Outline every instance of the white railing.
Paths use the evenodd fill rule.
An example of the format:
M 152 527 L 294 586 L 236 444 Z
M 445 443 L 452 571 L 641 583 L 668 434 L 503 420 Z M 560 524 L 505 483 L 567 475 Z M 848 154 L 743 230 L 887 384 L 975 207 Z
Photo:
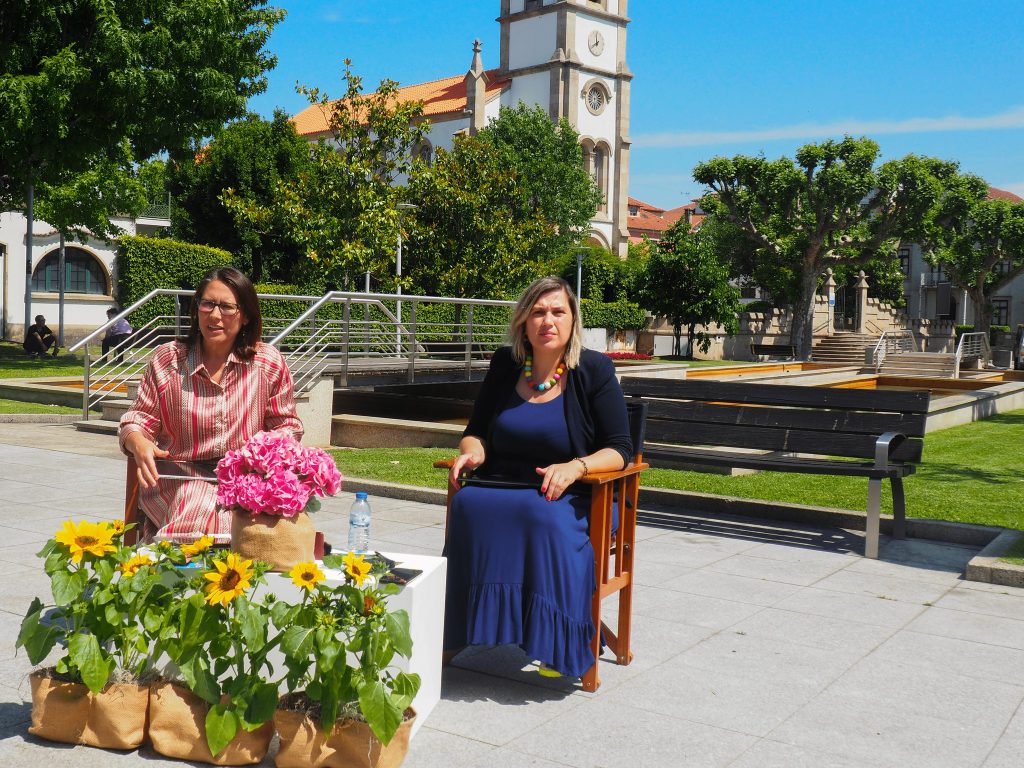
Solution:
M 324 375 L 339 375 L 346 380 L 353 363 L 362 366 L 405 370 L 405 381 L 415 383 L 417 361 L 428 357 L 449 369 L 464 371 L 463 376 L 469 380 L 474 361 L 478 362 L 503 343 L 514 302 L 388 294 L 333 292 L 320 296 L 258 294 L 264 311 L 263 339 L 282 350 L 293 376 L 297 394 L 307 391 Z M 193 297 L 193 290 L 155 289 L 70 347 L 69 351 L 84 350 L 83 420 L 109 400 L 124 396 L 128 385 L 138 380 L 157 345 L 187 335 L 191 320 L 183 309 L 183 300 Z M 109 327 L 158 298 L 169 296 L 174 298 L 174 312 L 156 316 L 105 355 L 92 355 L 89 345 L 98 346 Z M 288 306 L 284 302 L 307 304 L 308 308 L 299 314 L 275 311 Z M 505 308 L 500 317 L 480 317 L 485 307 Z M 395 311 L 399 301 L 403 304 L 403 320 L 399 320 Z
M 966 359 L 979 358 L 983 367 L 991 362 L 991 351 L 989 343 L 988 334 L 983 332 L 971 332 L 961 335 L 955 354 L 954 377 L 959 379 L 962 362 Z
M 872 352 L 872 359 L 871 363 L 876 373 L 880 370 L 887 355 L 916 351 L 916 341 L 912 332 L 903 330 L 894 331 L 890 330 L 882 333 Z

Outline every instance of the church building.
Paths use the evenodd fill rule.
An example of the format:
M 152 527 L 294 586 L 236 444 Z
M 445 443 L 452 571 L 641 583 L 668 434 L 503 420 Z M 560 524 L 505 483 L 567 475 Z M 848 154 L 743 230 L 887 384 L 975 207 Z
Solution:
M 627 0 L 501 0 L 499 65 L 486 70 L 479 40 L 474 42 L 472 63 L 466 74 L 404 87 L 397 94 L 404 101 L 422 101 L 432 129 L 418 151 L 428 162 L 435 148 L 451 149 L 455 135 L 476 133 L 498 115 L 501 106 L 542 105 L 554 121 L 565 117 L 579 134 L 587 167 L 605 197 L 590 225 L 589 241 L 625 258 L 629 241 L 628 210 L 630 87 L 632 76 L 626 63 Z M 312 105 L 292 119 L 299 134 L 313 140 L 327 133 L 328 121 L 318 105 Z

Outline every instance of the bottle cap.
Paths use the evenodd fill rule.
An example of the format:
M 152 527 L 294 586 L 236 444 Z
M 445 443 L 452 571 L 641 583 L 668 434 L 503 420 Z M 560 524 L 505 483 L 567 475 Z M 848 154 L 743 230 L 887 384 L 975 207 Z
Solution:
M 356 492 L 355 496 L 357 500 L 365 500 L 369 497 L 368 496 L 367 492 L 365 492 L 359 491 L 361 492 Z

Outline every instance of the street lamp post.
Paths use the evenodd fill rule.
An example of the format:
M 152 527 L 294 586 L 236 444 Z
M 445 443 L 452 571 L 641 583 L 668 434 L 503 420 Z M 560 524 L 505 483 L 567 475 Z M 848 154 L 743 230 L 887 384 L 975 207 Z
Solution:
M 416 205 L 409 203 L 398 203 L 396 207 L 398 212 L 398 230 L 396 264 L 396 294 L 401 297 L 402 291 L 401 283 L 403 246 L 402 228 L 403 213 L 416 209 Z M 396 302 L 396 355 L 401 358 L 401 343 L 402 303 L 399 298 Z

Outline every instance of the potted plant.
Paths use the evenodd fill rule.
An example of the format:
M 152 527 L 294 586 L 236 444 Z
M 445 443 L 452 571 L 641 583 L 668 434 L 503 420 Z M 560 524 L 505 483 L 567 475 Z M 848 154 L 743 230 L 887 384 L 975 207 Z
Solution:
M 144 740 L 148 703 L 148 681 L 153 675 L 153 661 L 160 652 L 159 630 L 163 616 L 173 597 L 162 576 L 162 566 L 149 554 L 123 545 L 124 523 L 67 522 L 39 553 L 51 582 L 53 605 L 47 605 L 35 597 L 22 623 L 16 646 L 25 648 L 32 664 L 40 664 L 59 643 L 64 652 L 53 667 L 37 670 L 31 674 L 33 705 L 30 733 L 54 741 L 119 749 L 137 748 Z
M 275 571 L 287 571 L 300 562 L 313 560 L 316 530 L 307 513 L 318 511 L 320 497 L 337 494 L 341 484 L 341 476 L 332 458 L 324 450 L 302 446 L 289 434 L 278 430 L 256 433 L 240 450 L 228 452 L 218 463 L 216 471 L 218 479 L 218 503 L 234 511 L 232 519 L 232 548 L 246 558 L 268 562 Z
M 415 715 L 410 706 L 420 686 L 420 677 L 391 667 L 396 656 L 410 657 L 412 649 L 408 614 L 403 610 L 387 611 L 385 599 L 400 589 L 370 575 L 371 565 L 362 555 L 326 556 L 324 566 L 343 570 L 344 582 L 329 586 L 316 562 L 299 563 L 289 574 L 302 591 L 302 600 L 296 604 L 280 602 L 272 608 L 275 624 L 283 629 L 280 647 L 287 667 L 287 695 L 283 697 L 274 718 L 281 741 L 275 764 L 280 768 L 345 766 L 395 767 L 404 760 Z
M 270 611 L 267 603 L 250 599 L 257 586 L 263 583 L 267 564 L 246 559 L 234 552 L 207 552 L 200 554 L 198 572 L 183 581 L 185 588 L 170 612 L 165 626 L 167 654 L 180 672 L 183 683 L 167 679 L 151 686 L 149 737 L 156 752 L 169 757 L 222 765 L 258 764 L 266 754 L 273 734 L 272 718 L 277 704 L 277 684 L 271 681 L 267 656 L 279 640 L 271 636 Z

